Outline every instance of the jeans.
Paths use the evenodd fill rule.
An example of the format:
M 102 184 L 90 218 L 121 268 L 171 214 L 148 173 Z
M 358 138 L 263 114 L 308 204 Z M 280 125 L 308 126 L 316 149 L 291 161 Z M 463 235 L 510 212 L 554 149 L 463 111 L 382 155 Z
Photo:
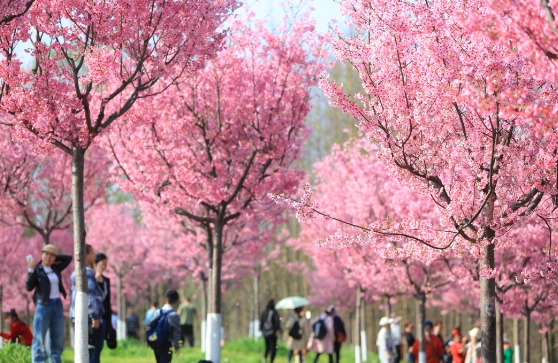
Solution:
M 410 363 L 415 363 L 416 359 L 416 358 L 413 354 L 409 353 L 407 353 L 407 362 Z
M 108 322 L 106 320 L 102 320 L 100 327 L 97 330 L 92 337 L 92 345 L 96 348 L 90 355 L 90 363 L 100 363 L 100 358 L 101 352 L 104 346 L 104 342 L 105 340 Z
M 61 355 L 63 351 L 64 335 L 64 316 L 62 303 L 60 299 L 50 299 L 47 305 L 38 304 L 33 322 L 33 327 L 34 335 L 32 343 L 32 363 L 45 363 L 47 358 L 44 347 L 45 343 L 45 338 L 48 331 L 50 336 L 50 346 L 47 350 L 50 352 L 49 361 L 52 363 L 61 363 Z
M 186 347 L 186 342 L 187 340 L 191 348 L 192 347 L 194 346 L 194 334 L 193 325 L 185 324 L 186 325 L 181 325 L 181 331 L 182 335 L 183 347 Z
M 169 344 L 162 348 L 158 349 L 153 349 L 157 363 L 170 363 L 172 360 L 172 352 L 171 345 L 169 342 Z

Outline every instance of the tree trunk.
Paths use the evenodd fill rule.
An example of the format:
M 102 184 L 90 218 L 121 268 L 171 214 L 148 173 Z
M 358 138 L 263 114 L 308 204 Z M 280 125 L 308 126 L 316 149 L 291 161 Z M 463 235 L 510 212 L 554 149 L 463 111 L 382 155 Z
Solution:
M 75 146 L 72 150 L 72 199 L 73 221 L 75 281 L 75 289 L 76 293 L 75 300 L 75 350 L 74 357 L 75 363 L 85 363 L 89 362 L 88 340 L 88 288 L 86 274 L 85 231 L 84 202 L 84 160 L 85 150 Z
M 388 295 L 384 296 L 384 307 L 385 315 L 386 317 L 390 317 L 392 309 L 391 304 L 390 297 L 391 296 Z
M 117 315 L 118 319 L 117 324 L 117 340 L 123 340 L 126 338 L 125 319 L 125 308 L 123 299 L 123 295 L 122 288 L 123 290 L 122 281 L 122 276 L 119 274 L 117 274 Z
M 354 337 L 355 351 L 355 363 L 362 363 L 361 348 L 360 342 L 361 338 L 360 336 L 361 324 L 361 288 L 358 284 L 356 291 L 356 298 L 355 321 Z
M 202 276 L 202 283 L 201 306 L 201 315 L 202 319 L 201 324 L 201 351 L 206 352 L 207 339 L 206 330 L 207 326 L 206 322 L 207 308 L 207 278 L 204 276 Z
M 524 354 L 524 363 L 529 363 L 530 361 L 530 330 L 529 332 L 530 324 L 530 316 L 531 312 L 527 309 L 525 309 L 524 314 L 524 337 L 523 341 L 524 347 L 523 346 Z
M 484 363 L 496 363 L 496 308 L 495 304 L 496 300 L 495 295 L 495 279 L 493 278 L 488 279 L 483 277 L 480 278 L 481 308 L 481 339 L 482 361 Z M 484 257 L 482 261 L 482 267 L 490 269 L 494 269 L 494 244 L 490 244 L 484 247 Z
M 367 341 L 366 324 L 366 317 L 365 310 L 366 306 L 364 298 L 362 298 L 362 292 L 361 294 L 361 302 L 360 306 L 361 310 L 360 319 L 361 320 L 360 324 L 361 348 L 362 353 L 361 355 L 363 363 L 368 361 Z
M 418 363 L 426 363 L 425 345 L 424 336 L 425 309 L 426 296 L 424 292 L 420 292 L 416 298 L 416 310 L 417 308 L 416 317 L 416 336 L 419 341 L 420 345 L 419 353 L 419 357 Z
M 254 317 L 253 326 L 254 338 L 256 342 L 258 340 L 259 330 L 259 311 L 260 307 L 259 300 L 259 282 L 260 278 L 259 274 L 255 274 L 253 283 L 254 285 Z
M 503 332 L 504 334 L 503 325 L 503 319 L 504 321 L 503 315 L 500 310 L 500 305 L 497 299 L 496 301 L 496 344 L 497 342 L 496 349 L 496 359 L 497 363 L 503 363 Z
M 549 350 L 548 337 L 548 333 L 546 330 L 542 335 L 541 343 L 542 345 L 542 363 L 548 363 L 549 361 Z
M 223 213 L 221 206 L 215 219 L 212 264 L 211 283 L 209 293 L 209 302 L 207 319 L 208 339 L 208 346 L 206 352 L 206 359 L 214 363 L 220 363 L 220 355 L 221 351 L 220 347 L 221 335 L 221 277 L 222 255 L 223 219 Z
M 521 360 L 519 338 L 519 323 L 518 319 L 513 319 L 513 334 L 514 354 L 514 362 L 516 363 L 520 363 Z

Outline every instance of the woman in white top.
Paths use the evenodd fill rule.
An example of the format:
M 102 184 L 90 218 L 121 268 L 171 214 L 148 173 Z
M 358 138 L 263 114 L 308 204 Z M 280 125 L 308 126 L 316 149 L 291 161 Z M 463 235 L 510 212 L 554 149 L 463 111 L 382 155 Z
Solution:
M 66 292 L 62 283 L 61 271 L 68 267 L 72 259 L 71 256 L 59 254 L 57 248 L 50 243 L 42 248 L 42 258 L 40 263 L 35 262 L 32 256 L 28 256 L 28 273 L 26 281 L 26 291 L 34 291 L 33 300 L 36 306 L 36 311 L 33 323 L 34 338 L 32 344 L 32 363 L 45 363 L 47 358 L 45 350 L 45 339 L 47 331 L 50 331 L 50 347 L 46 350 L 50 352 L 49 361 L 53 363 L 61 363 L 61 355 L 63 350 L 64 326 L 64 321 L 63 306 L 61 301 L 61 297 L 66 297 Z

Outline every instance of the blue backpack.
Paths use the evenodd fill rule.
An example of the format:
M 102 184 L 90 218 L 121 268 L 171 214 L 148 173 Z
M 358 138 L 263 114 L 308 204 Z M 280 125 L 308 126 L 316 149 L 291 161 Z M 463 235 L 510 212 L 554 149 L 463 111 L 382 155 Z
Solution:
M 174 310 L 168 310 L 164 312 L 162 309 L 159 309 L 159 315 L 149 323 L 149 326 L 146 335 L 146 339 L 147 345 L 153 349 L 160 348 L 164 347 L 168 342 L 169 331 L 167 316 Z
M 314 323 L 313 327 L 314 337 L 320 340 L 324 339 L 326 337 L 327 333 L 327 328 L 323 319 L 319 319 Z

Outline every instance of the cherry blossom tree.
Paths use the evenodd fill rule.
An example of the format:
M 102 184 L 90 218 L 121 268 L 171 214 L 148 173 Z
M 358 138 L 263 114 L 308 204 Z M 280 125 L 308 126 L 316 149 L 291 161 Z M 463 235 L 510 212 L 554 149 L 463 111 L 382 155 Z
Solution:
M 556 95 L 552 81 L 547 83 L 547 71 L 539 72 L 527 50 L 516 51 L 523 44 L 514 31 L 507 32 L 504 27 L 505 18 L 498 17 L 506 11 L 509 17 L 528 21 L 520 4 L 512 5 L 493 13 L 488 6 L 504 2 L 465 2 L 445 1 L 403 2 L 347 0 L 341 2 L 343 11 L 355 32 L 350 38 L 340 34 L 334 42 L 334 52 L 338 60 L 356 69 L 360 75 L 364 94 L 346 95 L 341 85 L 331 84 L 325 76 L 320 85 L 333 105 L 352 115 L 357 120 L 359 128 L 380 147 L 380 157 L 387 165 L 388 173 L 407 188 L 432 197 L 439 207 L 443 233 L 426 226 L 378 226 L 371 234 L 418 240 L 433 247 L 470 251 L 482 261 L 480 282 L 483 362 L 492 363 L 496 360 L 494 249 L 507 240 L 507 231 L 522 220 L 537 214 L 545 218 L 552 215 L 556 191 L 556 133 L 547 116 L 556 108 Z M 475 31 L 468 24 L 477 20 L 490 26 Z M 548 260 L 539 267 L 544 273 L 555 268 Z M 505 33 L 496 47 L 493 38 L 500 32 Z M 530 38 L 538 40 L 540 33 Z M 529 9 L 539 6 L 533 2 Z
M 0 0 L 0 26 L 7 24 L 13 20 L 24 15 L 29 9 L 33 4 L 36 0 Z
M 124 189 L 160 206 L 160 215 L 178 214 L 205 231 L 210 269 L 208 316 L 208 347 L 205 358 L 216 363 L 220 361 L 221 270 L 225 236 L 230 225 L 241 225 L 252 219 L 260 224 L 282 211 L 265 197 L 267 191 L 294 190 L 303 175 L 291 166 L 298 156 L 307 133 L 303 123 L 310 106 L 309 100 L 310 88 L 316 84 L 318 74 L 321 70 L 319 39 L 308 17 L 304 15 L 293 19 L 285 19 L 284 25 L 271 32 L 265 23 L 248 19 L 233 21 L 227 45 L 203 71 L 165 94 L 144 103 L 145 107 L 132 115 L 145 123 L 131 136 L 125 125 L 109 135 L 107 143 L 119 164 L 124 178 L 117 183 Z
M 71 227 L 71 213 L 72 209 L 70 161 L 60 150 L 53 150 L 45 155 L 37 155 L 24 145 L 13 140 L 7 129 L 2 129 L 2 142 L 0 142 L 0 151 L 3 155 L 0 159 L 1 186 L 0 201 L 1 211 L 0 222 L 10 225 L 18 224 L 31 229 L 41 236 L 44 244 L 50 243 L 51 234 L 55 231 L 65 231 Z M 109 161 L 100 150 L 93 148 L 86 158 L 88 162 L 84 172 L 84 209 L 87 210 L 104 196 L 109 177 Z
M 35 2 L 26 14 L 0 28 L 2 58 L 0 62 L 0 110 L 12 115 L 12 119 L 4 123 L 14 128 L 15 137 L 31 142 L 34 147 L 43 149 L 58 148 L 72 158 L 72 188 L 77 299 L 76 308 L 76 340 L 75 361 L 81 363 L 87 361 L 87 291 L 85 281 L 85 229 L 83 191 L 85 154 L 97 136 L 133 107 L 136 101 L 150 97 L 165 90 L 169 86 L 185 78 L 203 66 L 206 60 L 214 57 L 220 48 L 225 34 L 216 30 L 237 5 L 236 0 L 222 0 L 195 2 L 180 0 L 156 0 L 72 1 L 53 0 Z M 26 54 L 17 54 L 17 43 L 30 41 L 33 47 L 28 54 L 35 60 L 31 69 L 22 66 Z

